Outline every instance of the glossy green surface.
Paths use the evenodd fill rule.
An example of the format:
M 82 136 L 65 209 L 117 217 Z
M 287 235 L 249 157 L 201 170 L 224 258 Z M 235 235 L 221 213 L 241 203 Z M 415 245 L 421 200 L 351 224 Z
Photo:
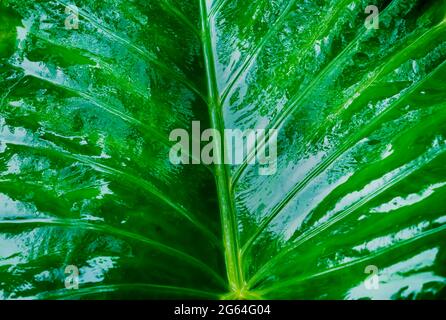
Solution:
M 364 25 L 369 1 L 239 0 L 78 0 L 79 28 L 65 28 L 67 0 L 2 0 L 0 7 L 0 298 L 73 299 L 138 298 L 389 299 L 445 298 L 446 275 L 446 1 L 393 0 L 373 2 L 380 10 L 380 28 L 368 30 Z M 257 165 L 248 165 L 251 153 L 241 166 L 172 165 L 169 160 L 169 133 L 176 128 L 190 129 L 192 120 L 200 120 L 202 128 L 279 128 L 277 174 L 260 177 Z M 65 290 L 65 266 L 76 265 L 81 273 L 79 290 Z M 373 264 L 379 269 L 380 289 L 366 290 L 366 267 Z

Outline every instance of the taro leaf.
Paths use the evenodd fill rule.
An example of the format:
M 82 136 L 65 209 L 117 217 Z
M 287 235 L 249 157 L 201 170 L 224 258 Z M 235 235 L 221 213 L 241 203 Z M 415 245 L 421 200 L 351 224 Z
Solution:
M 446 176 L 446 1 L 401 0 L 385 1 L 221 0 L 132 0 L 78 0 L 74 3 L 67 0 L 5 0 L 0 8 L 0 298 L 77 299 L 132 298 L 399 299 L 441 298 L 445 296 Z M 262 128 L 279 130 L 276 174 L 259 176 L 259 166 L 251 163 L 256 151 L 249 149 L 241 165 L 175 165 L 169 161 L 169 133 L 176 128 L 191 130 L 191 121 L 200 121 L 202 128 L 250 130 Z M 76 266 L 79 271 L 79 290 L 66 290 L 66 266 Z M 364 22 L 369 4 L 379 8 L 379 29 L 367 28 Z M 376 267 L 378 278 L 368 279 L 366 271 Z M 378 279 L 379 288 L 368 287 L 366 282 Z

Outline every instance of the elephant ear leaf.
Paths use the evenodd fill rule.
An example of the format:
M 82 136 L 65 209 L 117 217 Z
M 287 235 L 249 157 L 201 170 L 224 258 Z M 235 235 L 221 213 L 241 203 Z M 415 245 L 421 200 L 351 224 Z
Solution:
M 0 6 L 0 299 L 142 298 L 267 299 L 399 299 L 443 297 L 446 280 L 445 258 L 446 140 L 446 5 L 445 1 L 375 1 L 373 9 L 367 1 L 233 0 L 160 1 L 84 0 L 73 2 L 64 1 L 6 0 Z M 173 164 L 169 156 L 173 144 L 168 137 L 177 128 L 192 132 L 192 121 L 200 121 L 202 128 L 248 130 L 256 129 L 277 130 L 277 159 L 271 159 L 269 175 L 262 175 L 262 165 L 255 161 L 260 141 L 245 148 L 241 163 L 205 165 Z M 187 162 L 200 162 L 191 151 Z
M 8 7 L 1 8 L 1 17 L 10 23 L 2 35 L 15 46 L 3 49 L 0 65 L 1 89 L 0 152 L 0 297 L 7 298 L 141 298 L 191 297 L 200 298 L 217 298 L 226 288 L 224 261 L 221 254 L 219 213 L 216 205 L 212 170 L 204 166 L 172 165 L 169 160 L 170 147 L 169 134 L 174 128 L 188 128 L 193 118 L 208 123 L 207 110 L 200 77 L 201 45 L 196 27 L 198 7 L 186 5 L 186 0 L 178 8 L 165 1 L 76 1 L 76 7 L 63 0 L 51 1 L 10 1 Z M 78 290 L 67 290 L 64 284 L 74 285 L 69 265 L 76 267 L 79 275 Z
M 232 169 L 230 188 L 237 217 L 240 263 L 247 289 L 264 298 L 283 299 L 384 299 L 429 298 L 445 295 L 445 210 L 443 205 L 446 198 L 446 92 L 446 7 L 444 1 L 396 1 L 375 1 L 379 16 L 376 30 L 366 21 L 369 1 L 319 1 L 315 4 L 301 1 L 257 1 L 247 4 L 229 2 L 218 11 L 213 19 L 219 37 L 215 46 L 222 112 L 228 127 L 279 129 L 277 172 L 270 176 L 259 175 L 257 166 L 248 165 L 254 151 L 243 164 Z

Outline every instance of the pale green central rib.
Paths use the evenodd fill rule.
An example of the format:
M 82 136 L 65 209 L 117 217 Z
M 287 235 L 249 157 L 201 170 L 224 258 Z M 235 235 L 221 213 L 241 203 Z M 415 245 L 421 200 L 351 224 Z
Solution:
M 215 164 L 215 173 L 220 211 L 227 273 L 229 284 L 229 288 L 234 297 L 242 298 L 245 287 L 241 265 L 236 223 L 235 214 L 234 209 L 229 190 L 230 175 L 226 164 Z M 213 50 L 211 40 L 209 21 L 206 0 L 200 0 L 200 12 L 203 49 L 207 78 L 208 91 L 209 99 L 208 104 L 210 116 L 211 127 L 223 133 L 224 125 L 222 121 L 221 106 L 217 85 Z M 215 149 L 217 159 L 223 159 L 222 150 L 217 148 Z M 225 145 L 223 140 L 223 146 Z

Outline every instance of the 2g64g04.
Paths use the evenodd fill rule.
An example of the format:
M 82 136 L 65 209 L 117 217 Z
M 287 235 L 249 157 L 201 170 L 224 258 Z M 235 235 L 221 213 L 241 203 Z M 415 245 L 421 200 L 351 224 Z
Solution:
M 268 314 L 268 316 L 271 312 L 270 307 L 269 305 L 219 305 L 219 309 L 218 314 L 221 315 L 237 315 L 241 314 L 248 315 L 257 315 Z

